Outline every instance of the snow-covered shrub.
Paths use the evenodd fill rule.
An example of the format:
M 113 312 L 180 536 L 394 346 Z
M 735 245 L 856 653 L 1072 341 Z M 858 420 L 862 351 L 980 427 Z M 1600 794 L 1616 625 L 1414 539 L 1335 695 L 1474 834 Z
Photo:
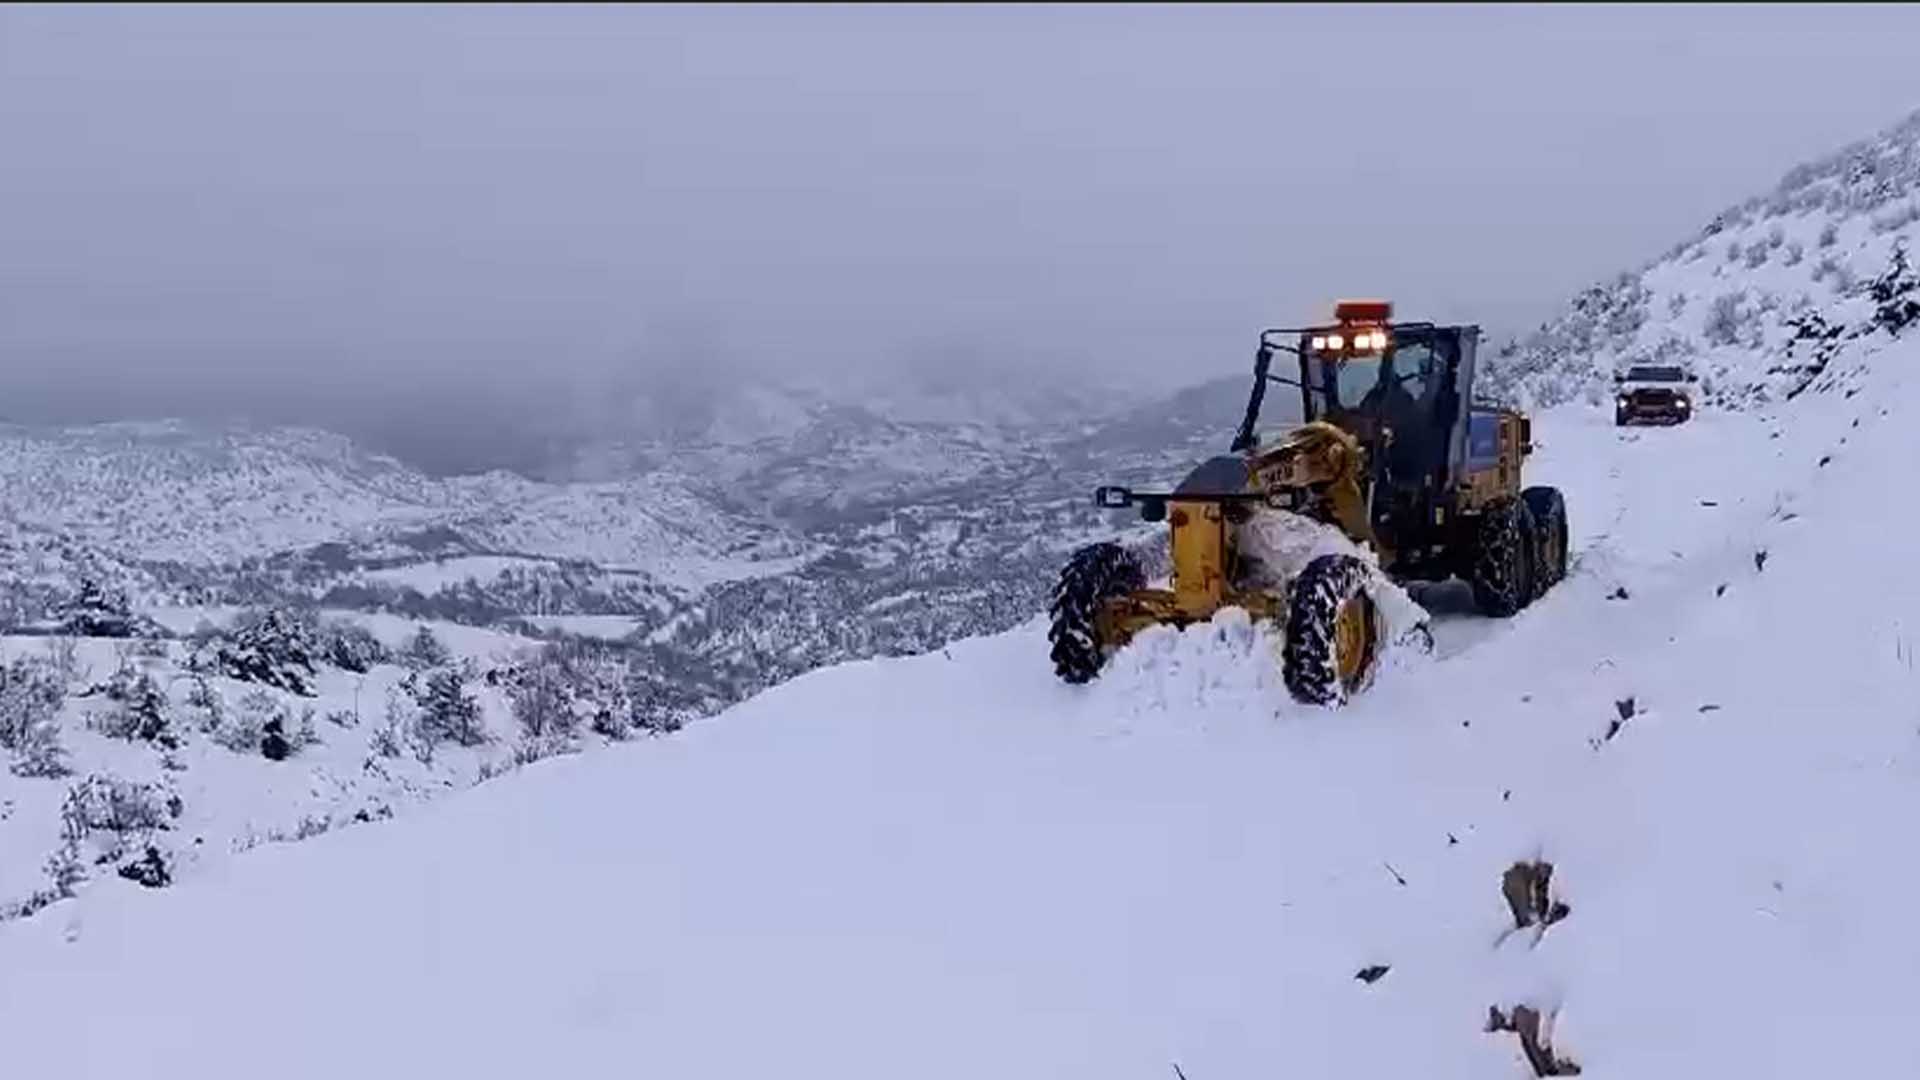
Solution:
M 222 716 L 211 734 L 215 742 L 236 753 L 262 755 L 271 760 L 283 760 L 304 748 L 320 743 L 312 707 L 305 707 L 297 714 L 272 694 L 264 690 L 255 690 L 243 697 L 236 707 Z
M 220 745 L 236 753 L 251 754 L 260 752 L 266 724 L 281 714 L 280 703 L 266 690 L 255 690 L 248 693 L 230 710 L 223 710 L 216 727 L 211 733 L 213 740 Z
M 325 620 L 319 623 L 319 645 L 321 658 L 334 666 L 353 673 L 365 674 L 378 664 L 388 662 L 390 655 L 386 648 L 372 633 L 359 623 L 348 620 Z
M 241 681 L 253 682 L 305 696 L 312 696 L 311 680 L 315 673 L 314 648 L 309 624 L 284 610 L 276 608 L 252 614 L 197 653 L 192 666 L 199 671 L 213 671 Z
M 1703 328 L 1703 336 L 1710 345 L 1733 345 L 1738 343 L 1749 317 L 1743 306 L 1744 296 L 1740 293 L 1727 293 L 1714 299 Z
M 1738 241 L 1734 240 L 1729 242 L 1726 249 L 1725 262 L 1732 263 L 1738 262 L 1742 258 L 1743 250 Z
M 511 711 L 520 729 L 521 741 L 520 757 L 525 761 L 568 751 L 573 748 L 579 724 L 572 695 L 570 674 L 546 650 L 542 650 L 516 680 L 509 683 L 506 692 Z
M 73 797 L 71 791 L 61 813 L 60 843 L 44 863 L 44 870 L 49 882 L 49 889 L 30 898 L 22 914 L 30 914 L 34 908 L 59 900 L 72 898 L 86 877 L 83 847 L 89 831 L 83 819 L 72 808 Z
M 447 665 L 451 660 L 451 652 L 430 628 L 422 623 L 402 651 L 401 662 L 416 671 L 422 671 Z
M 1770 228 L 1766 241 L 1768 249 L 1778 249 L 1784 244 L 1785 240 L 1784 230 L 1780 225 L 1776 224 Z
M 23 905 L 27 910 L 73 896 L 85 876 L 88 862 L 113 863 L 126 857 L 131 850 L 141 852 L 133 861 L 117 868 L 121 875 L 157 888 L 171 882 L 170 862 L 155 840 L 155 834 L 170 829 L 185 809 L 179 797 L 162 785 L 131 781 L 105 774 L 92 774 L 70 787 L 61 807 L 61 842 L 44 865 L 50 887 Z M 100 836 L 100 855 L 89 860 L 86 853 L 90 839 Z
M 59 722 L 51 717 L 32 723 L 21 733 L 14 750 L 15 757 L 9 769 L 13 775 L 23 778 L 51 779 L 69 775 L 71 771 L 67 758 L 68 753 L 62 740 Z
M 203 676 L 197 674 L 192 677 L 184 703 L 189 712 L 193 727 L 202 733 L 211 734 L 217 732 L 225 720 L 226 712 L 224 701 L 220 694 Z
M 1679 317 L 1684 311 L 1688 303 L 1687 294 L 1676 292 L 1668 300 L 1668 314 L 1670 319 Z
M 260 752 L 269 760 L 280 761 L 320 742 L 316 727 L 314 710 L 310 707 L 303 709 L 297 718 L 284 708 L 278 710 L 261 724 Z
M 1804 247 L 1798 240 L 1787 244 L 1782 257 L 1783 265 L 1791 267 L 1798 265 L 1802 262 L 1805 254 Z
M 433 670 L 413 686 L 412 691 L 417 710 L 414 725 L 416 731 L 428 745 L 449 741 L 470 747 L 486 742 L 487 734 L 477 699 L 466 691 L 469 673 L 464 666 L 450 666 Z
M 619 705 L 596 701 L 589 719 L 589 726 L 593 732 L 613 741 L 623 741 L 631 737 L 633 730 L 632 715 L 629 708 Z
M 1837 224 L 1829 220 L 1821 229 L 1818 235 L 1817 242 L 1818 246 L 1823 249 L 1831 247 L 1837 242 Z
M 66 683 L 53 660 L 25 656 L 17 657 L 0 667 L 0 748 L 19 751 L 30 731 L 55 720 L 66 699 Z
M 124 592 L 94 577 L 84 577 L 76 594 L 54 607 L 53 613 L 62 634 L 78 637 L 129 638 L 151 630 L 150 625 L 132 613 L 130 602 Z
M 86 695 L 101 694 L 112 704 L 108 709 L 93 713 L 90 718 L 90 726 L 108 737 L 150 743 L 168 749 L 178 748 L 180 742 L 171 722 L 169 701 L 163 687 L 148 673 L 124 663 L 103 685 L 89 689 Z
M 95 773 L 70 786 L 62 810 L 63 818 L 79 822 L 86 831 L 120 834 L 168 829 L 184 810 L 180 798 L 162 785 L 129 780 L 107 774 Z
M 680 730 L 684 722 L 684 714 L 674 703 L 666 686 L 636 665 L 629 668 L 626 674 L 627 690 L 633 727 L 651 734 L 667 734 Z
M 1920 300 L 1915 299 L 1916 290 L 1920 290 L 1920 284 L 1909 265 L 1904 242 L 1894 244 L 1888 269 L 1868 286 L 1868 293 L 1875 304 L 1874 324 L 1896 336 L 1920 317 Z
M 1747 248 L 1745 255 L 1745 266 L 1751 270 L 1767 264 L 1772 250 L 1764 241 L 1756 241 Z
M 145 846 L 144 851 L 139 857 L 118 867 L 117 872 L 121 877 L 135 882 L 147 888 L 161 888 L 170 885 L 173 879 L 171 862 L 157 846 L 150 844 Z

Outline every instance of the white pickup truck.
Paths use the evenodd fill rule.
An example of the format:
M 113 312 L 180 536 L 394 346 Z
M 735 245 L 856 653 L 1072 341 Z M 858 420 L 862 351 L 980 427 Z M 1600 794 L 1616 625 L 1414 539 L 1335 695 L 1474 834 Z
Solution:
M 1694 413 L 1691 385 L 1698 382 L 1698 376 L 1678 364 L 1640 364 L 1615 373 L 1616 395 L 1616 426 L 1645 421 L 1673 424 L 1687 422 Z

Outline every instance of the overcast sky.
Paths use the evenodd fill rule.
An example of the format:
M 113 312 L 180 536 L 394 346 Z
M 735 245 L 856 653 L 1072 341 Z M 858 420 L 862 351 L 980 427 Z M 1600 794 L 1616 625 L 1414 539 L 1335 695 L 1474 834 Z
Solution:
M 1503 334 L 1539 318 L 1581 285 L 1654 255 L 1790 168 L 1920 108 L 1920 9 L 1905 6 L 1593 7 L 394 7 L 0 8 L 0 416 L 57 419 L 243 410 L 276 419 L 406 418 L 428 391 L 475 416 L 527 411 L 529 384 L 644 385 L 661 369 L 793 373 L 858 387 L 878 364 L 1033 365 L 1161 381 L 1244 369 L 1257 327 L 1318 317 L 1339 294 L 1391 295 L 1404 315 L 1476 320 Z

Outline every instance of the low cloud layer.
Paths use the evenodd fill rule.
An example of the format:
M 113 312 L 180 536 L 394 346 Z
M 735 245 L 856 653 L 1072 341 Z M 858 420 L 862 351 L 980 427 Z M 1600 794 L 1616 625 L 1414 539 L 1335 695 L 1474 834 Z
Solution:
M 0 416 L 57 422 L 166 414 L 305 420 L 485 457 L 486 431 L 558 430 L 621 415 L 608 394 L 640 393 L 664 373 L 798 380 L 857 392 L 876 377 L 990 356 L 1008 368 L 1159 385 L 1240 369 L 1257 326 L 1317 316 L 1339 294 L 1392 295 L 1406 312 L 1518 330 L 1585 282 L 1650 256 L 1797 162 L 1864 135 L 1920 105 L 1920 73 L 1904 55 L 1920 21 L 1912 8 L 1073 8 L 1 8 L 0 30 Z

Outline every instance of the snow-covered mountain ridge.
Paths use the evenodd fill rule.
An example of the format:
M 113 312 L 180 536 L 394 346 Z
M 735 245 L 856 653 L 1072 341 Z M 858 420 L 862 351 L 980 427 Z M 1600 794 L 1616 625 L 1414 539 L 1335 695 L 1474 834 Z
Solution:
M 1789 171 L 1772 190 L 1727 209 L 1695 235 L 1643 266 L 1581 292 L 1561 314 L 1522 339 L 1507 345 L 1490 361 L 1489 395 L 1539 407 L 1571 400 L 1598 402 L 1611 393 L 1611 373 L 1631 363 L 1650 361 L 1689 363 L 1702 375 L 1706 399 L 1719 406 L 1744 408 L 1782 399 L 1806 384 L 1819 368 L 1809 317 L 1818 316 L 1826 326 L 1858 321 L 1860 312 L 1873 309 L 1872 283 L 1890 273 L 1896 249 L 1911 246 L 1920 234 L 1920 112 L 1876 135 Z
M 803 554 L 769 523 L 723 510 L 685 478 L 663 470 L 622 481 L 551 485 L 502 472 L 435 481 L 389 457 L 366 453 L 341 436 L 300 429 L 207 429 L 172 422 L 57 429 L 0 427 L 0 506 L 9 520 L 63 533 L 124 559 L 213 568 L 328 543 L 404 551 L 422 532 L 451 531 L 477 547 L 644 569 L 666 579 L 698 584 L 717 575 L 751 570 L 751 562 Z

